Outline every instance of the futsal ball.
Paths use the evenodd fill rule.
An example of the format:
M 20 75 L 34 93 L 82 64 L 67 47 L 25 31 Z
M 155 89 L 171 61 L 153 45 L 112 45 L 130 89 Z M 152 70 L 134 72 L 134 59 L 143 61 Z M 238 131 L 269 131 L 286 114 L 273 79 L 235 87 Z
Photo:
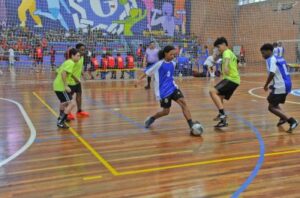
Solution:
M 199 123 L 198 121 L 194 123 L 191 130 L 192 135 L 197 136 L 201 136 L 204 131 L 203 127 L 200 123 L 200 121 Z

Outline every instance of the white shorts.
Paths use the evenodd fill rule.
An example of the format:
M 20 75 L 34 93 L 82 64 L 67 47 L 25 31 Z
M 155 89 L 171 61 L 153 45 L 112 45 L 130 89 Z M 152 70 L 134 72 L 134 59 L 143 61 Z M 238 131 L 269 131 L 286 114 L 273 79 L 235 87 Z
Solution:
M 9 57 L 9 64 L 14 64 L 15 60 L 15 58 L 13 57 Z

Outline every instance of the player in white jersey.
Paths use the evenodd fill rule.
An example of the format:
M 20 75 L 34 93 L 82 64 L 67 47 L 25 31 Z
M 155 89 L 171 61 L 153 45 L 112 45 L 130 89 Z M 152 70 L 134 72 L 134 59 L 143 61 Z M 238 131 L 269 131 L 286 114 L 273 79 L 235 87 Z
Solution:
M 275 42 L 273 44 L 273 55 L 276 57 L 280 56 L 279 55 L 279 51 L 278 44 L 279 43 Z
M 281 42 L 279 42 L 278 45 L 278 56 L 280 57 L 284 57 L 284 51 L 285 53 L 284 47 L 283 47 Z
M 264 44 L 261 48 L 261 52 L 263 57 L 266 61 L 267 68 L 269 75 L 267 80 L 264 86 L 264 91 L 272 90 L 268 97 L 269 107 L 269 111 L 280 118 L 279 122 L 278 122 L 277 126 L 280 126 L 287 122 L 289 123 L 290 127 L 287 132 L 291 133 L 298 125 L 298 122 L 294 118 L 289 116 L 280 108 L 279 104 L 284 104 L 287 96 L 291 92 L 292 84 L 291 79 L 289 74 L 287 70 L 287 64 L 284 58 L 274 56 L 273 53 L 274 48 L 273 48 L 272 44 Z M 272 85 L 269 87 L 270 83 Z
M 209 76 L 213 78 L 215 77 L 216 68 L 216 64 L 220 61 L 219 53 L 217 48 L 216 48 L 213 50 L 213 54 L 206 59 L 204 63 L 204 67 L 207 67 L 208 68 L 206 76 Z

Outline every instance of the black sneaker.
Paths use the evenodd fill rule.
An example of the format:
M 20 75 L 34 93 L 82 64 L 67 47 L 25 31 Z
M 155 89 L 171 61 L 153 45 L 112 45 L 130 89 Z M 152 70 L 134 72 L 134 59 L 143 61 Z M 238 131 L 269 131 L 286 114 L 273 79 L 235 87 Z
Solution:
M 69 127 L 64 123 L 57 123 L 57 127 L 58 127 L 62 129 L 68 129 Z
M 299 125 L 299 122 L 295 120 L 294 122 L 290 124 L 290 127 L 288 131 L 286 132 L 291 133 L 292 133 L 295 128 Z
M 278 123 L 277 122 L 277 127 L 279 127 L 287 122 L 286 120 L 280 119 Z
M 145 86 L 146 91 L 147 90 L 150 89 L 150 86 Z
M 224 119 L 220 118 L 220 120 L 218 124 L 213 127 L 217 128 L 221 128 L 229 126 L 228 125 L 227 120 L 226 122 L 226 118 L 222 118 Z
M 214 121 L 220 121 L 222 119 L 226 119 L 227 117 L 227 115 L 218 114 L 214 119 Z
M 156 120 L 151 117 L 149 117 L 145 120 L 144 125 L 145 123 L 145 128 L 149 128 L 154 122 Z

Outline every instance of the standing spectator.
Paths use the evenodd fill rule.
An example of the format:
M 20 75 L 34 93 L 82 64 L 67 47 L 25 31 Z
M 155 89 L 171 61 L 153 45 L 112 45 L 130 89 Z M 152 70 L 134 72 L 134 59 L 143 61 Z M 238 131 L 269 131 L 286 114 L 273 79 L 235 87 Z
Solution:
M 120 79 L 124 79 L 124 69 L 125 65 L 124 60 L 120 53 L 118 53 L 116 59 L 116 64 L 118 69 L 121 70 L 121 75 Z
M 283 46 L 282 47 L 282 42 L 278 42 L 278 56 L 280 57 L 284 57 L 284 54 L 285 50 Z
M 46 38 L 44 36 L 41 43 L 42 47 L 42 48 L 45 52 L 46 51 L 48 46 L 48 42 Z
M 134 59 L 133 55 L 129 52 L 127 54 L 126 61 L 126 65 L 127 69 L 134 70 L 135 65 L 134 63 Z M 134 71 L 129 71 L 127 72 L 129 75 L 129 79 L 134 79 Z
M 204 48 L 204 54 L 205 58 L 208 58 L 209 56 L 209 50 L 207 45 L 205 45 Z
M 35 51 L 36 61 L 36 65 L 37 69 L 36 71 L 38 72 L 39 68 L 41 72 L 43 68 L 43 50 L 40 44 L 38 44 Z
M 55 64 L 55 59 L 56 51 L 52 45 L 49 53 L 50 54 L 50 58 L 51 68 L 53 72 L 56 65 Z
M 137 54 L 136 52 L 138 61 L 138 67 L 141 67 L 142 65 L 142 63 L 144 55 L 143 45 L 141 44 L 140 44 L 137 50 Z
M 158 49 L 153 41 L 151 41 L 148 48 L 147 49 L 144 57 L 143 66 L 147 68 L 145 69 L 149 69 L 152 66 L 157 62 L 159 61 L 158 55 L 159 49 Z M 147 86 L 146 84 L 145 89 L 150 89 L 151 79 L 151 78 L 149 75 L 147 78 Z
M 243 45 L 241 45 L 240 54 L 240 66 L 245 66 L 246 63 L 245 58 L 245 49 Z
M 72 48 L 68 45 L 66 50 L 64 54 L 65 60 L 68 60 L 70 58 L 69 55 L 69 50 Z
M 9 70 L 11 71 L 13 68 L 15 60 L 15 54 L 14 50 L 12 46 L 11 45 L 8 51 L 9 53 Z

